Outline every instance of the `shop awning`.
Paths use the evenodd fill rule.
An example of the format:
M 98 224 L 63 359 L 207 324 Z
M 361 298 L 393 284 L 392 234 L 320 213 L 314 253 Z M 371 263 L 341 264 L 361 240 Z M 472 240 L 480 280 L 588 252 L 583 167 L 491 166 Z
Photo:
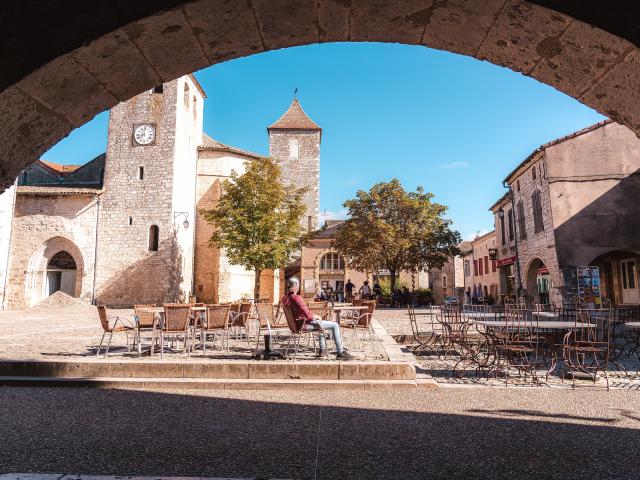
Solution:
M 514 256 L 511 257 L 509 257 L 497 260 L 496 265 L 499 267 L 510 265 L 516 262 L 516 257 Z

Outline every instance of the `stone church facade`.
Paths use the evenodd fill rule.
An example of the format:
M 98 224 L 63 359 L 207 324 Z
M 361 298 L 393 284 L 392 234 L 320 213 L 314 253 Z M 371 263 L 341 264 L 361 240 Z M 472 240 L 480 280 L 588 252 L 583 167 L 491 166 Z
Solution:
M 204 91 L 193 76 L 188 75 L 157 87 L 116 106 L 110 112 L 106 153 L 81 166 L 68 166 L 39 161 L 27 168 L 17 179 L 15 185 L 0 196 L 0 284 L 3 308 L 12 309 L 28 308 L 58 290 L 92 303 L 112 306 L 183 301 L 193 298 L 210 303 L 230 301 L 253 295 L 254 273 L 229 263 L 224 252 L 208 245 L 213 227 L 200 218 L 199 210 L 213 208 L 222 193 L 222 185 L 232 172 L 243 173 L 246 162 L 260 161 L 260 155 L 220 143 L 203 133 Z M 319 150 L 321 130 L 304 113 L 295 99 L 285 114 L 268 128 L 271 155 L 281 161 L 286 178 L 298 186 L 300 177 L 311 183 L 305 203 L 307 210 L 304 228 L 314 227 L 318 209 Z M 264 272 L 262 297 L 277 298 L 280 284 L 279 272 Z

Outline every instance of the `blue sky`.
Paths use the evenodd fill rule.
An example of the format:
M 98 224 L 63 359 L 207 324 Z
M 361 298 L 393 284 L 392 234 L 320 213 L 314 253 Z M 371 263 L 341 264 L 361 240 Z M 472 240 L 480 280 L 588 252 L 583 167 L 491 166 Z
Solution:
M 569 97 L 535 80 L 485 62 L 423 47 L 392 44 L 359 43 L 314 45 L 275 51 L 223 63 L 195 73 L 208 95 L 205 105 L 204 129 L 208 134 L 225 143 L 263 154 L 269 153 L 266 126 L 279 117 L 289 105 L 295 88 L 299 89 L 298 97 L 307 114 L 324 129 L 321 150 L 321 207 L 330 216 L 343 215 L 342 203 L 359 189 L 367 189 L 375 183 L 397 177 L 408 190 L 420 185 L 435 194 L 435 200 L 450 206 L 448 214 L 464 238 L 493 229 L 493 218 L 487 209 L 503 192 L 502 179 L 533 150 L 541 144 L 599 121 L 605 118 Z M 83 163 L 105 150 L 108 115 L 105 111 L 43 155 L 46 160 L 63 163 Z

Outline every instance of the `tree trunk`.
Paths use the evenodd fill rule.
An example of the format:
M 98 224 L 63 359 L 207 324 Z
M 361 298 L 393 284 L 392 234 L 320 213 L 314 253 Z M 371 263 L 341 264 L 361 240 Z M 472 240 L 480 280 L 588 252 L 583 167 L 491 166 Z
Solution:
M 390 277 L 390 286 L 391 294 L 393 294 L 395 290 L 396 282 L 396 270 L 394 269 L 389 269 Z
M 261 270 L 260 270 L 256 268 L 255 271 L 254 293 L 254 299 L 256 299 L 260 298 L 260 282 Z

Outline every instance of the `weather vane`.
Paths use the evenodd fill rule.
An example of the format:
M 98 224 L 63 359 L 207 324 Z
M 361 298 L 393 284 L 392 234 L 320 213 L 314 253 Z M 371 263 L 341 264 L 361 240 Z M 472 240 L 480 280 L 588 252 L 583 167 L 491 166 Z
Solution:
M 294 90 L 294 99 L 298 98 L 297 97 L 298 90 L 297 86 Z

